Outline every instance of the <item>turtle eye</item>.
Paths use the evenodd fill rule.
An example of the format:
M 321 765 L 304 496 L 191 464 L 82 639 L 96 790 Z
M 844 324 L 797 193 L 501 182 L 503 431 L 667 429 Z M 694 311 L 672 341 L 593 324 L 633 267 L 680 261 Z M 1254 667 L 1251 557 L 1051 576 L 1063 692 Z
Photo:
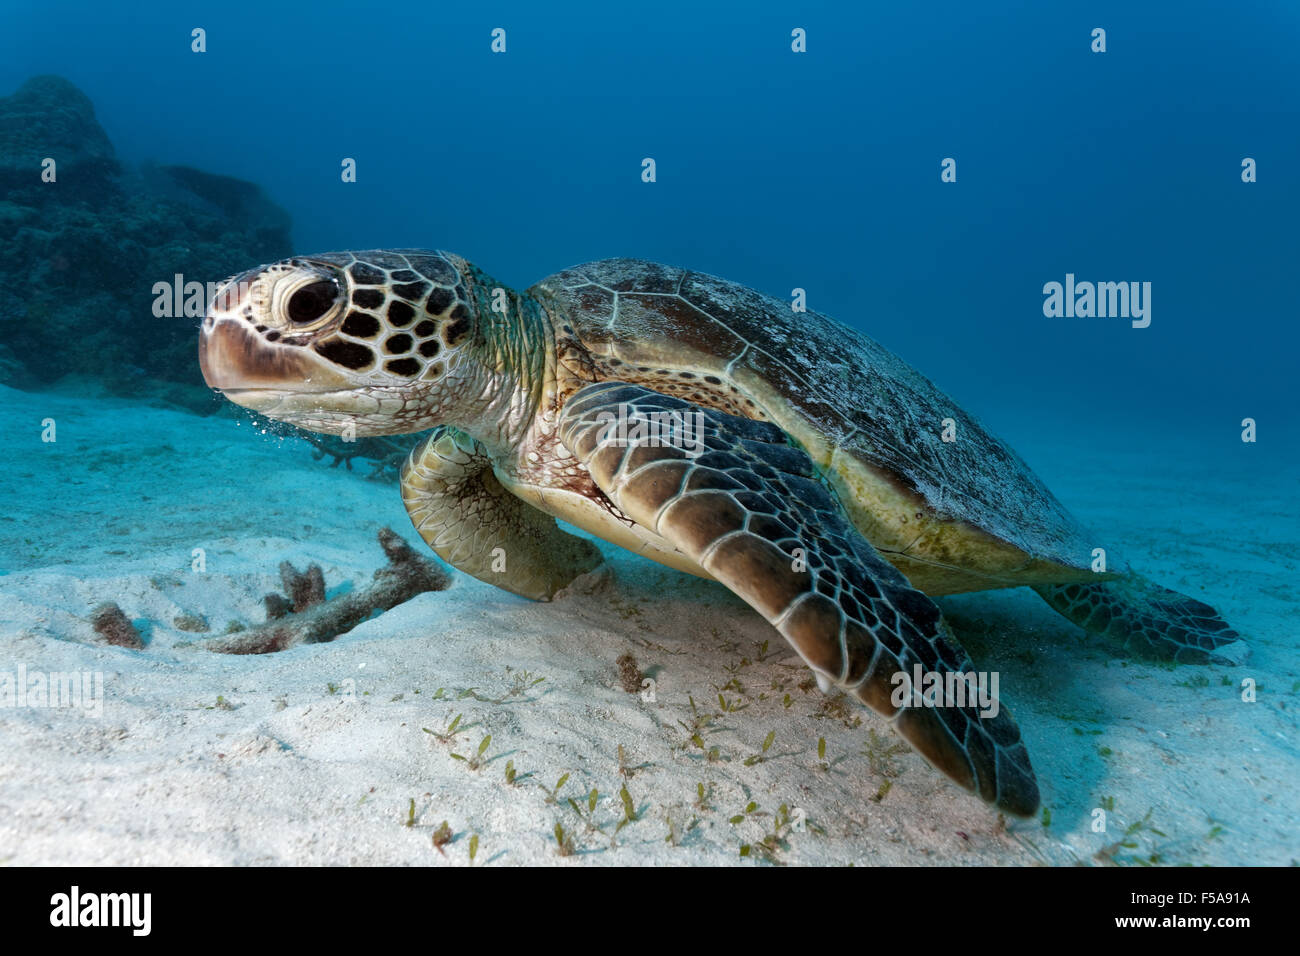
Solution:
M 320 280 L 311 283 L 294 292 L 287 302 L 286 309 L 289 320 L 296 325 L 306 325 L 317 321 L 327 314 L 338 299 L 338 289 L 336 284 L 329 280 Z

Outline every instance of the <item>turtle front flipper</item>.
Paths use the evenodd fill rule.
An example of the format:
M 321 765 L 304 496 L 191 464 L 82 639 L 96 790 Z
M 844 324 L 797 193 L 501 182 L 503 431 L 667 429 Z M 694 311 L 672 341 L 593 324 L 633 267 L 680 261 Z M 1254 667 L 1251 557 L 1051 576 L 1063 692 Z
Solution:
M 818 677 L 819 685 L 843 687 L 881 715 L 931 763 L 961 785 L 1007 813 L 1032 815 L 1039 803 L 1037 784 L 1016 723 L 1005 709 L 989 708 L 985 717 L 975 701 L 931 700 L 941 706 L 917 706 L 911 691 L 919 665 L 922 686 L 956 686 L 947 678 L 975 674 L 971 661 L 949 635 L 936 604 L 915 588 L 857 532 L 805 453 L 792 445 L 786 433 L 773 425 L 720 413 L 633 384 L 606 382 L 583 387 L 563 406 L 558 427 L 562 443 L 587 467 L 594 482 L 628 518 L 659 535 L 760 612 L 781 632 Z
M 1153 583 L 1135 573 L 1117 580 L 1093 583 L 1034 587 L 1035 591 L 1054 609 L 1085 630 L 1117 641 L 1123 649 L 1138 656 L 1192 663 L 1241 664 L 1249 657 L 1249 647 L 1210 605 Z
M 554 518 L 535 509 L 504 489 L 493 473 L 491 459 L 472 438 L 452 428 L 441 428 L 413 450 L 401 473 L 401 494 L 414 528 L 445 562 L 483 581 L 528 598 L 547 601 L 579 575 L 595 569 L 603 560 L 600 551 L 590 542 L 560 530 Z

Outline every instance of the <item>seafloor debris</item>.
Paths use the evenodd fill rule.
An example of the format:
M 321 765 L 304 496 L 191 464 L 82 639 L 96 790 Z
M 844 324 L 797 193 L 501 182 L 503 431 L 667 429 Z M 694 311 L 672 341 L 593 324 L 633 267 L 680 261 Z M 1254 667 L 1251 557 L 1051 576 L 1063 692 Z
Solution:
M 92 611 L 90 620 L 93 628 L 100 636 L 103 643 L 138 650 L 144 649 L 144 643 L 139 632 L 116 603 L 107 602 L 99 605 Z
M 173 623 L 173 627 L 178 630 L 196 633 L 202 633 L 210 630 L 209 626 L 205 620 L 200 616 L 183 613 L 174 618 Z
M 625 653 L 616 660 L 619 671 L 620 682 L 622 689 L 628 693 L 637 693 L 641 691 L 644 676 L 635 659 L 630 653 Z
M 300 613 L 311 607 L 325 602 L 325 587 L 322 568 L 316 564 L 311 564 L 305 572 L 298 572 L 289 561 L 283 561 L 280 566 L 280 571 L 285 593 L 289 598 L 287 605 L 289 610 L 294 613 Z M 267 599 L 276 595 L 268 595 Z
M 281 594 L 269 593 L 263 597 L 268 622 L 280 619 L 293 612 L 292 603 Z M 247 628 L 240 628 L 241 632 Z
M 331 467 L 337 467 L 342 462 L 350 472 L 353 458 L 361 458 L 371 460 L 371 473 L 365 477 L 374 480 L 391 480 L 396 478 L 411 449 L 419 443 L 419 436 L 406 435 L 395 437 L 378 436 L 361 438 L 351 441 L 344 441 L 341 437 L 307 432 L 303 430 L 300 436 L 316 447 L 312 457 L 318 461 L 328 456 L 332 458 Z
M 396 533 L 386 527 L 378 531 L 378 539 L 389 563 L 376 571 L 370 585 L 325 600 L 323 572 L 315 565 L 300 573 L 287 562 L 282 563 L 280 570 L 288 596 L 266 595 L 268 622 L 264 625 L 212 640 L 202 645 L 213 652 L 232 654 L 256 654 L 277 652 L 302 644 L 329 642 L 365 621 L 377 611 L 386 611 L 424 592 L 444 590 L 450 585 L 450 575 L 439 565 L 417 553 Z
M 280 572 L 285 594 L 269 593 L 263 598 L 268 621 L 278 620 L 292 613 L 299 613 L 325 602 L 325 587 L 322 568 L 315 564 L 310 565 L 305 572 L 299 572 L 289 561 L 280 564 Z

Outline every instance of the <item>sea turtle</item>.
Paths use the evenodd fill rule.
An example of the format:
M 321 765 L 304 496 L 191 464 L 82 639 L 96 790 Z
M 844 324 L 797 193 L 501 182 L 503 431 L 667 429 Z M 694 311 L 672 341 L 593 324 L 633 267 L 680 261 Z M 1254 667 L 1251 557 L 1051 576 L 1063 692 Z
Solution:
M 613 259 L 573 267 L 518 293 L 450 252 L 401 249 L 297 257 L 246 272 L 222 285 L 200 327 L 199 356 L 206 382 L 240 405 L 312 431 L 365 436 L 436 430 L 413 450 L 400 476 L 403 500 L 417 531 L 441 558 L 468 574 L 528 598 L 546 600 L 603 560 L 594 544 L 558 528 L 556 518 L 658 562 L 723 583 L 772 623 L 813 671 L 824 692 L 841 687 L 879 713 L 936 768 L 998 808 L 1020 816 L 1035 813 L 1040 795 L 1018 728 L 1008 711 L 966 698 L 976 671 L 929 596 L 1028 585 L 1068 619 L 1137 653 L 1189 662 L 1243 660 L 1247 647 L 1210 606 L 1143 580 L 1078 524 L 1019 457 L 913 368 L 858 331 L 723 279 L 639 260 Z

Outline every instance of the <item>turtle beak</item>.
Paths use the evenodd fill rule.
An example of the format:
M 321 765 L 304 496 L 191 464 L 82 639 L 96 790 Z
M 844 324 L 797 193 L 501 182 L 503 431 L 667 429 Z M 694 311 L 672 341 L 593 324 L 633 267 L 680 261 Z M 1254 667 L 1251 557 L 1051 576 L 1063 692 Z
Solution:
M 232 400 L 239 401 L 236 393 L 242 390 L 297 391 L 321 391 L 355 387 L 303 347 L 277 345 L 266 341 L 238 318 L 214 317 L 209 315 L 202 324 L 199 339 L 199 362 L 205 382 L 211 388 L 227 393 Z

